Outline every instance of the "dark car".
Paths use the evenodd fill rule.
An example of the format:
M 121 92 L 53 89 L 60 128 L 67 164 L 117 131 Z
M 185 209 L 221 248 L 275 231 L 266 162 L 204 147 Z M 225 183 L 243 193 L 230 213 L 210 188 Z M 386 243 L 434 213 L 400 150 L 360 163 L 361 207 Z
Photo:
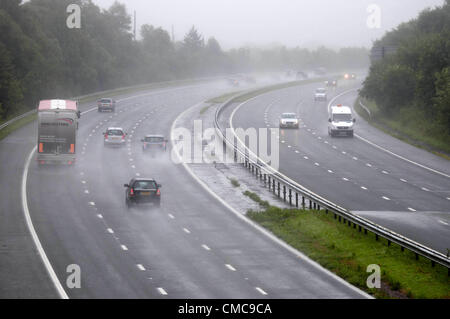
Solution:
M 163 135 L 147 135 L 140 141 L 143 143 L 142 146 L 143 151 L 166 151 L 167 145 L 167 139 L 165 139 Z
M 103 98 L 97 101 L 98 112 L 102 112 L 105 110 L 109 110 L 115 113 L 116 101 L 110 98 Z
M 158 184 L 154 179 L 148 178 L 133 178 L 128 184 L 124 184 L 124 187 L 126 187 L 125 196 L 126 196 L 125 200 L 127 208 L 134 204 L 151 203 L 158 207 L 160 206 L 161 196 L 160 187 L 161 189 L 161 184 Z

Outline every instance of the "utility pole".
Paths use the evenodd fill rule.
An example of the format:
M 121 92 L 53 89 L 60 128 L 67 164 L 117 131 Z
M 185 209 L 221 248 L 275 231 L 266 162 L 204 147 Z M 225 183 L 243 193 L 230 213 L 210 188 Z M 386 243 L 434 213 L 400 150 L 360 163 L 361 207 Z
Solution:
M 172 26 L 172 42 L 175 42 L 174 27 L 173 23 Z

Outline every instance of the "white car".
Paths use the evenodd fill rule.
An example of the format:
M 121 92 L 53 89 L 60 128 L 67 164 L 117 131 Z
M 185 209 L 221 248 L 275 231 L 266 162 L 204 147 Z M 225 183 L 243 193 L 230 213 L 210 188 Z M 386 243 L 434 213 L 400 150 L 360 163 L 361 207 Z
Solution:
M 102 133 L 104 134 L 104 145 L 116 145 L 120 146 L 121 145 L 125 145 L 126 141 L 126 135 L 127 135 L 122 128 L 118 127 L 109 127 L 106 132 Z
M 353 118 L 351 108 L 347 106 L 343 106 L 339 104 L 331 107 L 329 120 L 328 121 L 328 133 L 330 136 L 343 135 L 353 136 L 354 124 L 356 120 Z
M 325 88 L 317 88 L 315 91 L 314 97 L 314 101 L 327 101 L 327 92 Z
M 281 128 L 298 128 L 299 126 L 299 121 L 295 113 L 282 113 L 279 126 Z

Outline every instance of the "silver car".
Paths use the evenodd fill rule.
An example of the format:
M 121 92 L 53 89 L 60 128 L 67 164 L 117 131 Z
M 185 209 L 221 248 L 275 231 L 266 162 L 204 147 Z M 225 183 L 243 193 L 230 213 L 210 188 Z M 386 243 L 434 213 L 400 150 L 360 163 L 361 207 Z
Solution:
M 126 135 L 127 135 L 122 128 L 118 127 L 109 127 L 106 132 L 102 133 L 104 134 L 104 145 L 125 145 L 126 141 Z

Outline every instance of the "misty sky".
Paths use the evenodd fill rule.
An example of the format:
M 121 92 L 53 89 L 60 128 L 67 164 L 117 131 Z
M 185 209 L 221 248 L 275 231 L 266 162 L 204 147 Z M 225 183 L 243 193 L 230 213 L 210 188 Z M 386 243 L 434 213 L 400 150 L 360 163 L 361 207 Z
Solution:
M 213 36 L 218 40 L 224 49 L 228 49 L 245 45 L 264 46 L 274 44 L 281 44 L 290 47 L 300 46 L 313 47 L 324 45 L 334 48 L 349 46 L 363 46 L 370 47 L 372 42 L 399 24 L 417 16 L 419 12 L 425 8 L 443 4 L 444 0 L 239 0 L 118 0 L 125 3 L 130 13 L 137 11 L 137 27 L 146 23 L 161 27 L 170 32 L 173 24 L 176 41 L 181 39 L 193 24 L 205 38 Z M 381 25 L 379 29 L 367 27 L 367 19 L 370 13 L 366 11 L 369 4 L 377 4 L 381 10 Z M 92 0 L 103 9 L 109 7 L 115 0 Z

